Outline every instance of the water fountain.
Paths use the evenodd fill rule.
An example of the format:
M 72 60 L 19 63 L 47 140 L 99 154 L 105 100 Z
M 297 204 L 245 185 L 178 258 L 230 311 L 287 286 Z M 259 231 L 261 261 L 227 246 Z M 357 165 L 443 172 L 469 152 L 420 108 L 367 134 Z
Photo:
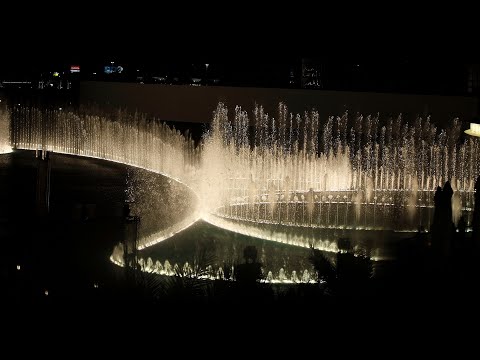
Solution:
M 10 139 L 10 122 L 11 124 L 10 115 L 10 110 L 0 106 L 0 154 L 11 152 Z
M 11 144 L 13 148 L 26 150 L 47 151 L 103 159 L 141 168 L 161 174 L 185 184 L 190 184 L 195 177 L 199 159 L 199 152 L 195 147 L 192 139 L 186 138 L 178 131 L 155 119 L 151 119 L 136 113 L 132 115 L 121 111 L 109 116 L 101 116 L 59 109 L 49 110 L 19 106 L 15 106 L 10 109 L 12 119 L 11 134 Z
M 101 159 L 121 163 L 163 175 L 189 188 L 196 178 L 199 160 L 199 150 L 195 147 L 192 139 L 184 137 L 181 133 L 158 121 L 136 113 L 132 115 L 121 111 L 107 116 L 100 116 L 86 112 L 75 112 L 62 109 L 42 109 L 15 105 L 4 113 L 12 119 L 9 139 L 12 149 L 33 150 L 39 155 L 48 152 L 52 152 Z M 194 207 L 188 215 L 175 221 L 158 231 L 148 231 L 139 241 L 139 249 L 151 246 L 169 237 L 194 223 L 200 216 L 194 203 Z M 2 119 L 7 117 L 1 113 Z
M 378 116 L 348 116 L 330 117 L 322 124 L 316 111 L 306 112 L 303 116 L 290 114 L 284 104 L 280 104 L 277 119 L 271 117 L 260 107 L 256 108 L 253 120 L 238 106 L 232 117 L 228 117 L 228 109 L 220 103 L 215 113 L 211 130 L 203 144 L 201 172 L 204 183 L 199 195 L 205 195 L 202 205 L 207 206 L 206 219 L 213 224 L 250 235 L 307 247 L 313 242 L 325 250 L 337 251 L 334 239 L 347 231 L 379 231 L 416 232 L 420 226 L 428 230 L 432 221 L 433 197 L 436 187 L 450 180 L 455 192 L 453 209 L 455 222 L 463 215 L 470 225 L 473 206 L 474 182 L 479 172 L 479 141 L 471 137 L 460 143 L 461 126 L 458 119 L 453 120 L 448 130 L 438 130 L 429 119 L 417 118 L 413 124 L 406 123 L 401 117 L 383 120 Z
M 130 165 L 166 176 L 190 188 L 198 198 L 198 206 L 186 217 L 157 232 L 151 232 L 139 240 L 139 249 L 146 248 L 174 235 L 200 218 L 220 227 L 252 236 L 297 246 L 314 246 L 325 251 L 338 252 L 337 239 L 346 234 L 355 238 L 359 233 L 378 234 L 386 232 L 414 232 L 420 227 L 429 229 L 432 219 L 434 189 L 449 180 L 454 190 L 452 209 L 455 222 L 463 215 L 470 226 L 474 197 L 474 182 L 480 171 L 478 138 L 472 137 L 460 142 L 461 127 L 457 118 L 446 131 L 437 129 L 430 119 L 418 118 L 410 125 L 402 117 L 383 119 L 379 116 L 344 115 L 321 120 L 315 109 L 300 115 L 290 114 L 284 104 L 279 105 L 277 118 L 271 117 L 260 107 L 256 108 L 252 118 L 238 106 L 230 117 L 227 107 L 220 103 L 214 113 L 210 130 L 199 147 L 195 147 L 193 141 L 166 125 L 138 114 L 133 115 L 122 112 L 107 116 L 61 110 L 48 110 L 17 106 L 0 112 L 0 146 L 7 148 L 47 151 L 98 158 Z M 290 275 L 292 279 L 309 279 L 311 274 L 303 272 Z M 165 263 L 163 272 L 174 272 L 174 267 Z M 378 247 L 376 256 L 381 257 Z

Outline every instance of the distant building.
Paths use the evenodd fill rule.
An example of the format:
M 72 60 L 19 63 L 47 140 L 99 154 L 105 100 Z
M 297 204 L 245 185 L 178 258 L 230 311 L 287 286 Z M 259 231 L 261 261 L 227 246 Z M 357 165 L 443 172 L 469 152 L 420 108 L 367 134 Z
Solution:
M 479 95 L 480 93 L 480 64 L 470 64 L 469 66 L 468 64 L 467 86 L 467 93 L 470 94 L 475 95 Z
M 323 88 L 322 77 L 322 65 L 319 61 L 312 59 L 302 59 L 302 69 L 301 86 L 302 88 L 321 89 Z

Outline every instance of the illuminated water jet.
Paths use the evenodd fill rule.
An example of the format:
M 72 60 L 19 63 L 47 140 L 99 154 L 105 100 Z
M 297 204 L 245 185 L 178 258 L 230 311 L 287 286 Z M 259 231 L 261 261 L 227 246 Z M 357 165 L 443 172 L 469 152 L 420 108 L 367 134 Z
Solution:
M 43 153 L 47 151 L 104 159 L 142 168 L 168 177 L 186 185 L 198 198 L 198 205 L 185 219 L 179 219 L 169 227 L 140 240 L 139 249 L 149 247 L 179 232 L 200 218 L 223 228 L 261 238 L 302 247 L 314 246 L 330 252 L 337 252 L 336 237 L 354 232 L 368 232 L 375 235 L 387 231 L 399 233 L 416 231 L 420 228 L 429 229 L 432 219 L 434 190 L 449 180 L 454 190 L 452 209 L 454 222 L 464 216 L 469 227 L 474 200 L 474 182 L 480 171 L 478 138 L 472 137 L 460 142 L 460 123 L 456 118 L 447 130 L 438 130 L 429 119 L 418 118 L 410 125 L 400 116 L 394 119 L 382 119 L 378 116 L 344 115 L 321 120 L 315 110 L 299 115 L 290 114 L 285 104 L 280 104 L 277 118 L 273 118 L 257 106 L 252 118 L 238 106 L 230 117 L 228 109 L 220 103 L 214 114 L 211 127 L 200 146 L 195 147 L 194 142 L 168 126 L 140 115 L 121 112 L 108 117 L 63 110 L 43 110 L 19 106 L 0 110 L 0 149 L 7 152 L 10 148 L 33 150 Z M 307 276 L 299 272 L 298 278 Z
M 457 222 L 462 214 L 470 225 L 473 205 L 473 184 L 479 172 L 479 143 L 474 137 L 460 143 L 460 122 L 455 118 L 448 131 L 438 130 L 428 119 L 417 118 L 413 124 L 409 124 L 400 117 L 382 122 L 379 116 L 330 117 L 322 125 L 317 111 L 312 111 L 301 116 L 289 114 L 285 105 L 280 104 L 277 120 L 271 117 L 260 107 L 256 108 L 253 120 L 237 106 L 232 117 L 228 117 L 228 109 L 220 104 L 215 113 L 211 130 L 202 148 L 202 178 L 206 179 L 199 195 L 204 197 L 203 205 L 208 207 L 208 221 L 219 226 L 283 242 L 283 229 L 290 227 L 306 228 L 304 237 L 308 238 L 309 229 L 400 231 L 416 231 L 421 227 L 428 230 L 431 224 L 435 189 L 449 180 L 454 188 L 453 220 Z M 308 246 L 308 240 L 301 240 L 302 246 Z
M 9 153 L 12 149 L 10 143 L 10 125 L 11 121 L 9 109 L 0 106 L 0 154 Z
M 13 149 L 34 150 L 39 157 L 47 152 L 51 152 L 102 159 L 132 166 L 165 176 L 190 188 L 198 168 L 199 152 L 190 138 L 185 138 L 181 133 L 154 119 L 149 119 L 139 114 L 128 114 L 120 111 L 108 117 L 55 109 L 48 110 L 19 106 L 15 106 L 5 112 L 11 119 L 11 126 L 8 138 L 3 135 L 2 139 L 9 140 Z M 196 205 L 185 218 L 179 219 L 166 228 L 139 239 L 139 249 L 154 245 L 168 238 L 197 221 L 201 216 Z

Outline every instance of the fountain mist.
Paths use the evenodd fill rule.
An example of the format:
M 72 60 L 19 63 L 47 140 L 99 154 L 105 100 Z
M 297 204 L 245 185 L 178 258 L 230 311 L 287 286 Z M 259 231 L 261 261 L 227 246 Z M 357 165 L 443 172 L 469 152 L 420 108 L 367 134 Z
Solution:
M 239 106 L 230 118 L 227 108 L 220 104 L 215 112 L 211 130 L 204 143 L 202 151 L 202 172 L 206 185 L 200 193 L 206 200 L 202 203 L 209 206 L 209 212 L 216 214 L 207 219 L 213 223 L 231 228 L 247 227 L 251 224 L 272 224 L 253 231 L 259 233 L 289 227 L 415 231 L 421 226 L 428 229 L 431 223 L 434 190 L 450 179 L 455 192 L 453 211 L 455 221 L 464 213 L 469 224 L 471 220 L 474 181 L 479 173 L 479 142 L 473 137 L 460 144 L 460 123 L 456 118 L 448 131 L 438 130 L 429 119 L 417 118 L 413 124 L 406 123 L 401 116 L 381 123 L 379 116 L 350 116 L 346 113 L 340 117 L 330 117 L 322 124 L 317 111 L 305 112 L 303 116 L 290 114 L 285 105 L 280 104 L 278 119 L 272 118 L 259 107 L 255 108 L 253 120 Z M 275 238 L 280 239 L 282 234 L 276 233 Z
M 188 186 L 198 197 L 198 207 L 188 216 L 158 233 L 150 231 L 140 243 L 142 248 L 153 245 L 188 226 L 201 216 L 216 225 L 250 235 L 300 246 L 308 246 L 314 241 L 317 247 L 330 251 L 338 251 L 335 240 L 338 236 L 337 230 L 363 230 L 416 231 L 420 226 L 429 229 L 432 219 L 434 189 L 449 180 L 455 193 L 452 208 L 455 222 L 463 214 L 470 225 L 473 206 L 474 181 L 480 172 L 478 139 L 471 137 L 460 143 L 460 122 L 455 118 L 447 131 L 437 129 L 429 119 L 418 118 L 410 125 L 400 116 L 394 119 L 381 120 L 379 116 L 344 115 L 321 120 L 315 110 L 299 115 L 291 114 L 283 103 L 279 105 L 277 118 L 271 117 L 260 107 L 256 107 L 252 118 L 238 106 L 231 117 L 223 104 L 219 104 L 214 114 L 211 128 L 198 148 L 193 141 L 166 125 L 137 114 L 132 115 L 122 112 L 108 117 L 58 110 L 43 110 L 18 106 L 0 112 L 0 147 L 57 152 L 99 158 L 131 165 L 167 176 Z M 324 238 L 314 229 L 322 229 L 332 234 Z

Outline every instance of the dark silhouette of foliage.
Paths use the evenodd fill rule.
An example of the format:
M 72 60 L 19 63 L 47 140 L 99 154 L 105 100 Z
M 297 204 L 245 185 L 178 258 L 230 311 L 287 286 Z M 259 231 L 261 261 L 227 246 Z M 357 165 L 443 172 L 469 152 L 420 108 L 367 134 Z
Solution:
M 310 260 L 317 274 L 318 280 L 326 282 L 328 291 L 340 295 L 359 295 L 365 293 L 368 289 L 369 282 L 373 273 L 373 266 L 372 261 L 368 256 L 358 255 L 357 256 L 350 252 L 340 251 L 336 254 L 336 266 L 326 257 L 322 251 L 311 247 L 311 251 Z

